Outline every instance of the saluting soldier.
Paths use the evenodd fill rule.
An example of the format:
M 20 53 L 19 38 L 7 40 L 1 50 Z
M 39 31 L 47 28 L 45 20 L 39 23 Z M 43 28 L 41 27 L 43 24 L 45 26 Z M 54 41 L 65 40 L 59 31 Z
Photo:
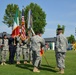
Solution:
M 1 57 L 1 63 L 2 61 L 1 65 L 6 65 L 6 57 L 8 50 L 8 46 L 9 48 L 8 43 L 8 39 L 6 35 L 6 33 L 3 37 L 2 42 L 3 48 L 2 46 Z
M 33 52 L 33 63 L 34 67 L 33 72 L 40 72 L 38 68 L 39 65 L 41 60 L 41 54 L 40 56 L 41 47 L 44 47 L 45 46 L 45 42 L 43 38 L 41 37 L 41 33 L 40 32 L 36 32 L 36 36 L 35 34 L 31 39 L 31 48 Z

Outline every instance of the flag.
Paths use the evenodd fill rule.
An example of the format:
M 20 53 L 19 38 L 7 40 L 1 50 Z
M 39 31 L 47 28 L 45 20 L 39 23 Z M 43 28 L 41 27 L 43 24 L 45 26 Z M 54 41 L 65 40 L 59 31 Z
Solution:
M 33 27 L 33 22 L 32 13 L 31 9 L 29 9 L 28 14 L 28 30 L 29 28 L 32 33 L 29 34 L 30 37 L 32 34 L 35 35 L 34 31 L 32 27 Z
M 44 54 L 44 50 L 41 48 L 40 52 L 40 56 L 42 56 Z
M 21 28 L 21 36 L 22 40 L 25 40 L 26 39 L 26 35 L 25 26 L 24 14 L 24 9 L 22 9 L 22 17 Z
M 14 20 L 14 24 L 12 32 L 12 37 L 19 35 L 20 28 L 19 27 L 19 19 L 18 14 L 18 10 L 17 8 Z
M 32 13 L 31 9 L 29 9 L 28 14 L 28 28 L 32 28 L 33 22 L 32 17 Z

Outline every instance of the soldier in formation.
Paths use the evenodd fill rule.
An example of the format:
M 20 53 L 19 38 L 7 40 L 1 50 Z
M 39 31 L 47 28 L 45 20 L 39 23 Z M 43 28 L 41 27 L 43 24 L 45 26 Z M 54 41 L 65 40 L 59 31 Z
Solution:
M 1 65 L 6 65 L 6 57 L 8 50 L 9 45 L 8 44 L 8 39 L 6 35 L 4 35 L 2 39 L 2 45 L 3 45 L 1 53 Z
M 1 57 L 2 45 L 3 47 L 2 42 L 2 38 L 0 36 L 0 64 L 1 62 Z
M 14 63 L 14 59 L 16 51 L 16 46 L 17 42 L 16 41 L 16 37 L 12 37 L 12 34 L 11 37 L 9 39 L 9 63 L 12 64 Z

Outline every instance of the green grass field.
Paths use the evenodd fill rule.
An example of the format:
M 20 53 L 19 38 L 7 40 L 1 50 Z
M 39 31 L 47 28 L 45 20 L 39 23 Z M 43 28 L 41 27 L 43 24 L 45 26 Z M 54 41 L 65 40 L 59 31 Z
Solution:
M 2 66 L 0 64 L 0 75 L 59 75 L 61 74 L 57 74 L 55 69 L 56 63 L 55 59 L 55 55 L 54 51 L 50 50 L 49 50 L 45 52 L 45 55 L 49 64 L 50 65 L 47 64 L 44 57 L 42 57 L 42 64 L 40 70 L 42 72 L 38 73 L 34 73 L 32 72 L 33 68 L 34 67 L 30 64 L 28 64 L 24 65 L 23 63 L 19 65 L 13 64 L 15 65 L 10 65 L 10 64 Z M 70 50 L 72 51 L 67 51 L 66 55 L 65 64 L 66 64 L 65 73 L 64 75 L 76 75 L 76 51 Z

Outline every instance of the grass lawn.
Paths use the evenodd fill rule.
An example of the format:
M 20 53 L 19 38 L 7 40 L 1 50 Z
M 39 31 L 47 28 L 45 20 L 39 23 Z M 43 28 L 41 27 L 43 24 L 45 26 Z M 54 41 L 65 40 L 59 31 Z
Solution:
M 40 70 L 42 72 L 38 73 L 34 73 L 32 72 L 33 68 L 34 67 L 30 64 L 28 64 L 24 65 L 23 63 L 19 65 L 13 64 L 15 65 L 10 65 L 10 64 L 2 66 L 0 64 L 0 75 L 59 75 L 61 74 L 57 74 L 55 69 L 54 69 L 56 65 L 55 56 L 54 51 L 50 50 L 49 50 L 45 52 L 45 55 L 49 64 L 49 66 L 46 62 L 44 56 L 42 58 L 42 64 Z M 76 51 L 70 50 L 72 51 L 67 51 L 66 55 L 65 64 L 66 64 L 65 73 L 64 75 L 76 75 Z

